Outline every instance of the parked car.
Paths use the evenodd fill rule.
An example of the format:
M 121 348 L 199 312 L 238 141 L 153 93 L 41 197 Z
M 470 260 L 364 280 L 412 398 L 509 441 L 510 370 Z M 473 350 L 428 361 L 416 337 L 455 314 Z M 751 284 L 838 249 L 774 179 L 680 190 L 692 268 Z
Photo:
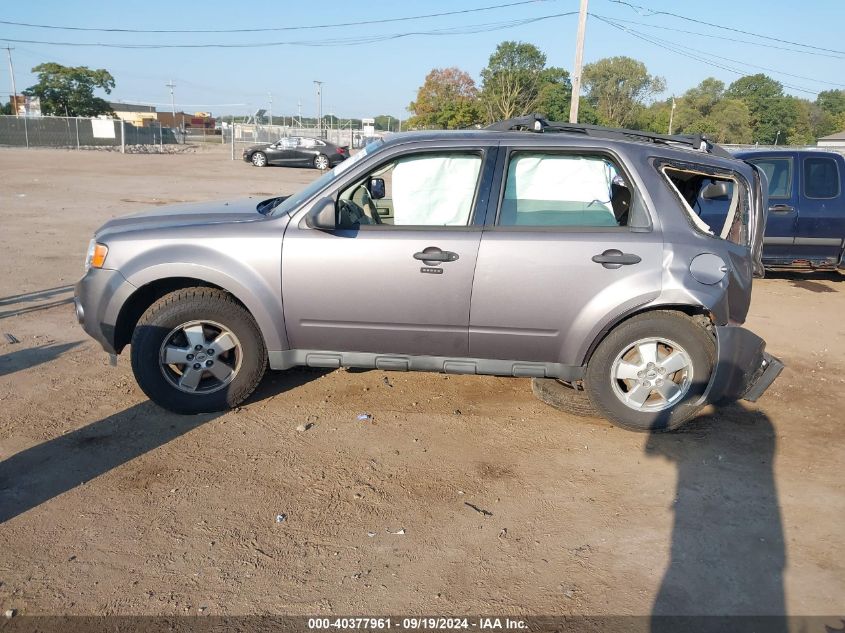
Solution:
M 768 150 L 738 151 L 736 156 L 754 164 L 767 174 L 769 185 L 769 205 L 763 252 L 763 262 L 766 267 L 817 268 L 845 268 L 845 195 L 841 181 L 845 175 L 845 158 L 837 153 L 812 150 Z
M 109 221 L 95 233 L 75 298 L 77 318 L 109 354 L 118 354 L 131 343 L 131 366 L 143 391 L 161 406 L 184 414 L 237 406 L 255 389 L 267 366 L 278 371 L 298 366 L 413 370 L 555 379 L 584 390 L 595 410 L 612 422 L 633 430 L 675 429 L 710 401 L 758 398 L 783 369 L 759 337 L 740 326 L 749 308 L 753 272 L 762 273 L 760 257 L 767 206 L 766 172 L 697 137 L 671 137 L 530 119 L 509 120 L 486 130 L 401 134 L 371 145 L 292 196 L 176 206 Z M 730 191 L 730 210 L 722 224 L 709 226 L 693 210 L 696 199 L 721 197 Z
M 331 168 L 350 157 L 348 147 L 336 145 L 325 140 L 308 137 L 284 137 L 273 144 L 258 144 L 246 148 L 243 153 L 243 160 L 257 167 L 264 167 L 269 165 L 292 166 L 309 166 L 324 170 Z

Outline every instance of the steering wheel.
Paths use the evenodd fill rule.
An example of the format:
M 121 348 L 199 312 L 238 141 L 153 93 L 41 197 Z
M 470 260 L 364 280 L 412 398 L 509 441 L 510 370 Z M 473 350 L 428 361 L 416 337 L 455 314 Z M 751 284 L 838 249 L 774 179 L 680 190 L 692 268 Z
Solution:
M 373 223 L 363 209 L 354 202 L 350 200 L 340 199 L 338 203 L 340 214 L 340 223 L 342 228 L 351 228 L 357 225 L 365 225 Z
M 363 190 L 362 197 L 362 202 L 367 206 L 366 212 L 373 224 L 383 224 L 374 201 L 366 184 L 362 183 L 359 187 Z

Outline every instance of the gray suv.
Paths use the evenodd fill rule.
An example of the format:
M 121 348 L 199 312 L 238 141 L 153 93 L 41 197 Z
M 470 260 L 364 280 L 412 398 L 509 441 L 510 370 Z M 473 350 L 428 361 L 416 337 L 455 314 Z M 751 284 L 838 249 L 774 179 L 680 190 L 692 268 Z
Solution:
M 76 284 L 76 315 L 86 331 L 114 355 L 131 343 L 131 365 L 142 390 L 163 408 L 182 413 L 211 412 L 240 404 L 255 389 L 266 369 L 350 367 L 532 377 L 577 394 L 611 422 L 636 431 L 676 429 L 708 402 L 759 397 L 783 369 L 759 337 L 741 327 L 750 304 L 752 277 L 763 272 L 760 259 L 767 207 L 767 185 L 763 171 L 699 137 L 670 136 L 551 122 L 532 116 L 500 122 L 484 130 L 399 134 L 368 146 L 292 196 L 173 206 L 112 220 L 97 230 L 89 249 L 84 277 Z

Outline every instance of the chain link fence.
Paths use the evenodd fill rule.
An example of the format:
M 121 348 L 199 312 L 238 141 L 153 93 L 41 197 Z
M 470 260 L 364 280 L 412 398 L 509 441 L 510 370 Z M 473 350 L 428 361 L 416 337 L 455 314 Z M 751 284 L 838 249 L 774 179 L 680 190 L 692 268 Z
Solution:
M 318 128 L 314 127 L 286 125 L 267 125 L 234 123 L 226 126 L 222 131 L 222 138 L 217 136 L 217 142 L 234 145 L 235 152 L 239 157 L 243 148 L 251 145 L 265 143 L 273 143 L 284 137 L 306 137 L 319 138 L 334 144 L 351 148 L 363 147 L 372 138 L 363 136 L 362 130 L 353 128 L 350 124 Z
M 0 145 L 19 147 L 44 147 L 82 149 L 111 147 L 124 149 L 142 146 L 148 150 L 157 148 L 164 152 L 164 146 L 184 143 L 183 134 L 176 130 L 158 125 L 139 127 L 118 119 L 70 117 L 20 117 L 5 115 L 0 117 Z

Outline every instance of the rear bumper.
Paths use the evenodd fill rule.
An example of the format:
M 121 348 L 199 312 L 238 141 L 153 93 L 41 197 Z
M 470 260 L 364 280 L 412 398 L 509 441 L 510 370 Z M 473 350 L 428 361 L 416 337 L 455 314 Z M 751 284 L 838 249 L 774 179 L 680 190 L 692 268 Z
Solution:
M 777 358 L 765 352 L 765 341 L 750 331 L 740 327 L 716 327 L 717 351 L 716 364 L 704 396 L 705 401 L 714 403 L 744 399 L 754 402 L 764 393 L 779 375 L 784 367 L 783 363 Z

